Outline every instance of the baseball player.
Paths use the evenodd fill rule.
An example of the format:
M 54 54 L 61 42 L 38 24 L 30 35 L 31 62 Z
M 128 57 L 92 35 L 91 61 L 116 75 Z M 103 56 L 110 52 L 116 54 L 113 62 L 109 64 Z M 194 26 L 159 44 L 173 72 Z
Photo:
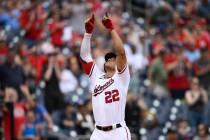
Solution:
M 93 31 L 95 22 L 94 15 L 90 18 L 85 21 L 85 28 L 86 32 L 83 39 L 81 46 L 80 55 L 82 63 L 83 68 L 85 72 L 89 77 L 91 82 L 90 89 L 92 93 L 92 103 L 93 111 L 95 122 L 95 128 L 90 140 L 131 140 L 130 130 L 128 129 L 124 120 L 125 112 L 126 99 L 130 77 L 129 70 L 126 57 L 125 52 L 122 41 L 119 36 L 115 30 L 111 19 L 107 13 L 103 18 L 102 22 L 105 27 L 110 33 L 114 43 L 114 48 L 116 53 L 110 52 L 105 55 L 104 72 L 97 67 L 93 60 L 91 56 L 91 47 L 90 49 L 91 42 L 91 38 Z

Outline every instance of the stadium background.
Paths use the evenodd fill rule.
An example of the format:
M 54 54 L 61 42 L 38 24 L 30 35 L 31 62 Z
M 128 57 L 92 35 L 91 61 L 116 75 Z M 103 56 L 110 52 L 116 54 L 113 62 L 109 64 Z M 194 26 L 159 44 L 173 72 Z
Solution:
M 139 139 L 148 140 L 162 140 L 166 139 L 173 140 L 190 140 L 192 139 L 199 140 L 203 137 L 210 139 L 208 132 L 210 123 L 210 102 L 208 99 L 210 92 L 210 0 L 109 0 L 0 0 L 0 56 L 1 118 L 1 136 L 2 140 L 6 131 L 12 132 L 10 128 L 4 127 L 13 119 L 15 127 L 28 124 L 17 120 L 19 113 L 11 111 L 11 106 L 16 107 L 23 111 L 21 120 L 25 120 L 27 113 L 27 122 L 30 117 L 26 110 L 32 106 L 34 114 L 32 113 L 32 121 L 42 126 L 39 130 L 39 134 L 42 138 L 51 139 L 60 139 L 85 140 L 89 138 L 94 126 L 91 108 L 90 95 L 88 88 L 89 84 L 88 78 L 82 70 L 79 61 L 79 50 L 84 31 L 84 19 L 92 13 L 96 13 L 97 27 L 94 31 L 92 42 L 92 54 L 98 65 L 103 69 L 104 55 L 107 51 L 111 50 L 112 42 L 109 35 L 104 29 L 100 21 L 104 13 L 108 11 L 111 15 L 116 29 L 123 40 L 131 73 L 130 89 L 128 95 L 126 113 L 126 121 L 132 133 L 133 140 Z M 10 101 L 15 95 L 16 92 L 19 97 L 17 101 Z M 7 117 L 8 112 L 14 115 L 9 121 Z M 32 97 L 35 104 L 30 106 Z M 196 93 L 195 97 L 190 94 Z M 198 86 L 203 87 L 197 90 Z

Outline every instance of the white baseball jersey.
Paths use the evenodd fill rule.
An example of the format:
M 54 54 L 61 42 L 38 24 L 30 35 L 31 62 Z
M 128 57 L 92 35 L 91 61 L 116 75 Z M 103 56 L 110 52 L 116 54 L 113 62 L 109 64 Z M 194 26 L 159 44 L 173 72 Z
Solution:
M 126 97 L 127 95 L 130 78 L 130 75 L 128 66 L 126 65 L 122 72 L 117 72 L 110 78 L 105 78 L 105 73 L 103 72 L 92 62 L 87 63 L 83 62 L 83 67 L 87 75 L 88 74 L 89 75 L 91 83 L 90 88 L 92 95 L 92 102 L 94 118 L 97 126 L 98 125 L 103 126 L 107 126 L 115 124 L 122 122 L 124 122 L 125 114 Z

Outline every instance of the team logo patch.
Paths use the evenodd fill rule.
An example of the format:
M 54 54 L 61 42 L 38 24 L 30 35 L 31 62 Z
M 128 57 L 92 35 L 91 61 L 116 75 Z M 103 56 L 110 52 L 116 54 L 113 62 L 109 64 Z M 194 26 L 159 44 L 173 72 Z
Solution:
M 96 95 L 100 94 L 107 88 L 114 83 L 114 78 L 113 80 L 112 78 L 103 85 L 96 85 L 95 87 L 93 96 L 98 96 Z

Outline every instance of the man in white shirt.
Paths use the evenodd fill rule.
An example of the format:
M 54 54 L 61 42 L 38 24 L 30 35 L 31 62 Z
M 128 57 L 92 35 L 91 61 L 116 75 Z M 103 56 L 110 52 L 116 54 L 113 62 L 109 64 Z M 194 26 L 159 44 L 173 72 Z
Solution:
M 115 30 L 110 18 L 107 13 L 103 18 L 102 22 L 106 29 L 110 32 L 112 39 L 114 43 L 114 48 L 116 53 L 110 52 L 105 55 L 104 72 L 100 70 L 93 60 L 91 56 L 90 42 L 94 27 L 95 20 L 93 14 L 91 18 L 86 20 L 85 24 L 85 28 L 86 32 L 83 39 L 80 52 L 81 60 L 83 68 L 88 76 L 89 74 L 90 82 L 91 82 L 90 89 L 92 96 L 92 104 L 95 123 L 96 128 L 95 128 L 90 140 L 130 140 L 131 138 L 130 132 L 126 125 L 124 120 L 125 116 L 125 110 L 126 98 L 130 79 L 130 75 L 126 57 L 125 52 L 122 41 L 119 36 Z

